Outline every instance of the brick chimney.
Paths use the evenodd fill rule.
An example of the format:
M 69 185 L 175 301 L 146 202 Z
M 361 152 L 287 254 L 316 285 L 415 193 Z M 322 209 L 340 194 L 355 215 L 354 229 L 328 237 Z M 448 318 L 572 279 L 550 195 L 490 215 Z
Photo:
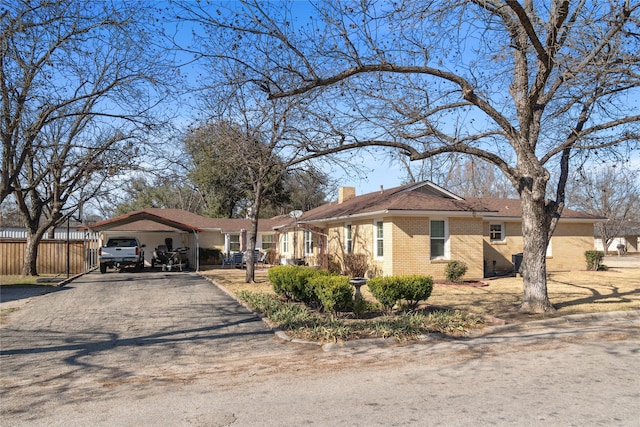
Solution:
M 338 191 L 338 202 L 339 204 L 344 202 L 356 196 L 356 192 L 355 187 L 340 187 Z

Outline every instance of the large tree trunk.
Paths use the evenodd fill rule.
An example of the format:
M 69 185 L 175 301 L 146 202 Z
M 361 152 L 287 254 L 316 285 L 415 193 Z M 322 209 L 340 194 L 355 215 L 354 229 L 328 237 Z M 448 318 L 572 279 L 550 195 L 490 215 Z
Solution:
M 38 246 L 41 239 L 41 234 L 35 234 L 28 232 L 26 242 L 24 258 L 22 272 L 22 276 L 38 276 L 36 261 L 37 263 Z
M 546 255 L 550 223 L 550 219 L 546 211 L 544 197 L 536 199 L 527 191 L 522 191 L 521 196 L 522 211 L 523 253 L 522 273 L 524 293 L 521 311 L 531 313 L 539 313 L 556 311 L 548 298 L 546 270 Z

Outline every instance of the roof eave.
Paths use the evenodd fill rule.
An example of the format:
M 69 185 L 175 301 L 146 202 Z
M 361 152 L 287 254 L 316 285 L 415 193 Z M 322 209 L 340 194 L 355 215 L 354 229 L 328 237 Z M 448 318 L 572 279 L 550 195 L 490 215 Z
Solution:
M 298 221 L 301 223 L 307 223 L 311 224 L 316 223 L 323 223 L 364 218 L 376 218 L 382 216 L 436 216 L 440 217 L 444 216 L 451 217 L 477 217 L 485 214 L 487 212 L 477 211 L 448 211 L 426 210 L 396 210 L 384 209 L 370 212 L 346 215 L 310 220 Z

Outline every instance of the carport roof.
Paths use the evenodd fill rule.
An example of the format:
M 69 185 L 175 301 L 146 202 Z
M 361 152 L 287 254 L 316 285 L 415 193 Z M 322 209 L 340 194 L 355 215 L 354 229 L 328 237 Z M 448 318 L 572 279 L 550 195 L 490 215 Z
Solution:
M 148 208 L 123 215 L 96 223 L 89 227 L 91 230 L 98 231 L 117 229 L 121 230 L 156 231 L 166 231 L 167 226 L 175 229 L 192 232 L 196 231 L 215 230 L 224 233 L 235 233 L 249 229 L 251 223 L 249 219 L 208 218 L 180 209 Z M 273 231 L 273 227 L 282 223 L 283 218 L 274 218 L 272 219 L 260 219 L 258 225 L 258 231 L 264 232 Z

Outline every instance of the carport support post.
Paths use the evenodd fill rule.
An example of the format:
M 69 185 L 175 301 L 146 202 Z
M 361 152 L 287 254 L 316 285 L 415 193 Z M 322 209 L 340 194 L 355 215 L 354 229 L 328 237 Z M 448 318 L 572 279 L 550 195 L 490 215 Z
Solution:
M 199 237 L 198 232 L 194 230 L 194 234 L 196 245 L 196 252 L 195 256 L 196 268 L 196 272 L 200 271 L 199 270 Z

